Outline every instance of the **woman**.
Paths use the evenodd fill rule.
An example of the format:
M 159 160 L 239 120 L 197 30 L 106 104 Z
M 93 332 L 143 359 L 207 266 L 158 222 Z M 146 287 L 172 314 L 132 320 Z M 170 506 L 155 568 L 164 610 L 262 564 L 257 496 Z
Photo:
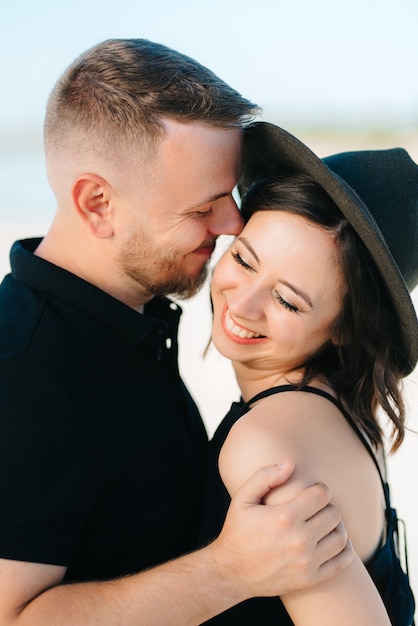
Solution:
M 418 168 L 403 150 L 347 153 L 321 160 L 287 132 L 270 124 L 259 123 L 250 128 L 246 139 L 241 190 L 246 192 L 241 209 L 247 225 L 217 265 L 212 281 L 213 341 L 220 352 L 232 360 L 242 396 L 218 428 L 211 443 L 208 476 L 215 476 L 218 456 L 220 477 L 209 482 L 205 536 L 206 541 L 219 532 L 230 496 L 257 468 L 290 457 L 297 466 L 288 483 L 271 493 L 265 501 L 270 504 L 283 502 L 309 483 L 323 482 L 330 486 L 357 554 L 351 566 L 334 579 L 310 589 L 278 598 L 249 600 L 214 619 L 217 624 L 356 626 L 410 625 L 413 621 L 414 599 L 396 553 L 397 524 L 384 477 L 384 436 L 377 416 L 383 412 L 391 427 L 391 451 L 395 451 L 403 441 L 405 413 L 399 386 L 403 377 L 412 371 L 418 359 L 418 321 L 409 293 L 418 282 Z

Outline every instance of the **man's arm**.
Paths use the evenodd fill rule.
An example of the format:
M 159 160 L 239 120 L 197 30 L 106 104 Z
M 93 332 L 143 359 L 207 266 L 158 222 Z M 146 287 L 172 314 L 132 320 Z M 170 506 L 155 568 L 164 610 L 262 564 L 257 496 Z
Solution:
M 149 570 L 113 581 L 61 584 L 65 571 L 63 567 L 0 559 L 0 623 L 4 626 L 74 626 L 99 625 L 104 626 L 160 626 L 195 626 L 249 597 L 265 595 L 279 595 L 324 581 L 338 573 L 352 561 L 352 554 L 341 520 L 341 515 L 330 502 L 330 493 L 324 485 L 311 486 L 290 502 L 274 506 L 260 504 L 270 489 L 283 483 L 293 471 L 293 463 L 286 463 L 261 469 L 238 490 L 233 499 L 221 535 L 207 547 Z

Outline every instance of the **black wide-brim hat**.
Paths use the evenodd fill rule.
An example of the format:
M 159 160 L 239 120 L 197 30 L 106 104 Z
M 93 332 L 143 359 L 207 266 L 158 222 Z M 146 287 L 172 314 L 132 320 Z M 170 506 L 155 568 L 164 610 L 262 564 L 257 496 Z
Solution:
M 321 159 L 295 137 L 281 128 L 267 122 L 256 122 L 245 129 L 244 142 L 243 171 L 238 185 L 241 196 L 257 179 L 276 174 L 305 173 L 322 186 L 351 224 L 369 251 L 386 285 L 399 319 L 400 347 L 405 359 L 404 374 L 409 374 L 414 368 L 418 360 L 418 326 L 417 315 L 410 294 L 418 282 L 418 166 L 403 148 L 384 150 L 345 152 Z

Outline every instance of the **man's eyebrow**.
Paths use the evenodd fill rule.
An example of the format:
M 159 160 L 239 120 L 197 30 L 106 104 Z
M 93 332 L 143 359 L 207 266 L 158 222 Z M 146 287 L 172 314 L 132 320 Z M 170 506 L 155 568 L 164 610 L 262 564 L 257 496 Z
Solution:
M 309 295 L 302 289 L 284 280 L 280 280 L 279 282 L 284 285 L 291 289 L 294 293 L 303 299 L 308 305 L 312 310 L 314 307 L 312 301 Z M 258 263 L 260 262 L 258 257 L 256 253 L 250 244 L 248 240 L 244 237 L 241 236 L 236 239 L 241 242 L 249 251 L 253 256 Z
M 305 291 L 294 285 L 286 281 L 282 280 L 278 281 L 284 285 L 291 289 L 294 293 L 300 297 L 309 305 L 312 310 L 313 308 L 313 304 L 309 296 Z
M 253 256 L 258 263 L 260 262 L 258 257 L 256 253 L 252 247 L 249 242 L 245 237 L 240 236 L 236 238 L 238 239 L 237 240 L 244 244 L 244 245 L 249 251 Z
M 221 192 L 223 193 L 216 194 L 201 202 L 197 204 L 190 207 L 189 208 L 190 212 L 191 211 L 201 208 L 207 204 L 214 202 L 222 198 L 227 197 L 231 195 L 231 192 Z

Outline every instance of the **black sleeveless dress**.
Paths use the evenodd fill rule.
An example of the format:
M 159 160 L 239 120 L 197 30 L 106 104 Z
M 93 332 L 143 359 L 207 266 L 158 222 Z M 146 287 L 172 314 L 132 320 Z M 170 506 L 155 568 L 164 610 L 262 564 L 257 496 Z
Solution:
M 380 593 L 384 602 L 393 626 L 413 626 L 415 604 L 407 573 L 402 568 L 398 553 L 398 522 L 396 512 L 391 506 L 390 500 L 389 487 L 382 474 L 374 453 L 368 442 L 351 417 L 337 400 L 329 394 L 313 387 L 304 387 L 302 391 L 319 395 L 329 400 L 338 408 L 355 431 L 374 461 L 382 483 L 386 505 L 387 538 L 385 543 L 378 551 L 366 566 Z M 297 390 L 293 385 L 284 385 L 269 389 L 255 396 L 248 402 L 233 403 L 229 412 L 217 429 L 210 443 L 208 455 L 205 513 L 202 528 L 201 538 L 204 544 L 216 537 L 221 530 L 230 501 L 229 495 L 221 480 L 218 469 L 218 457 L 222 446 L 233 424 L 250 409 L 251 404 L 260 399 L 278 393 Z M 292 626 L 293 623 L 279 598 L 254 598 L 241 603 L 205 623 L 216 626 Z

